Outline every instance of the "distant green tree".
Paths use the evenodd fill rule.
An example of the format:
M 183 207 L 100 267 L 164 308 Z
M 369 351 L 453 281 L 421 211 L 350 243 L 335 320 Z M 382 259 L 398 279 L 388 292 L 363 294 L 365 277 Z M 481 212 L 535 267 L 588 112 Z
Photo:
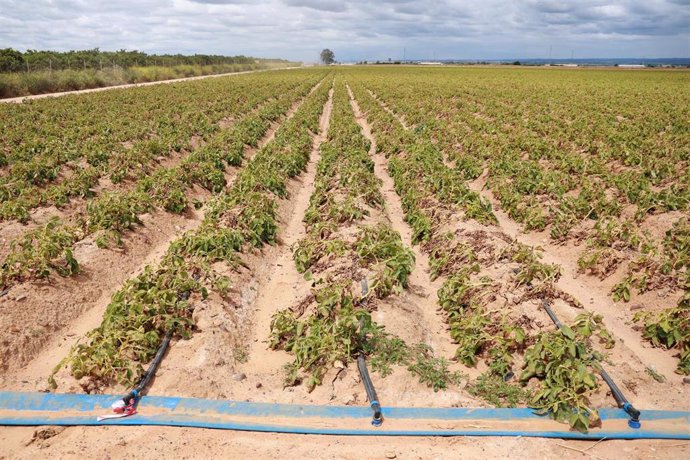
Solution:
M 0 49 L 0 72 L 8 72 L 24 70 L 25 62 L 22 53 L 11 48 Z
M 323 64 L 328 65 L 333 64 L 335 61 L 335 57 L 334 52 L 329 49 L 323 49 L 320 54 L 320 59 Z

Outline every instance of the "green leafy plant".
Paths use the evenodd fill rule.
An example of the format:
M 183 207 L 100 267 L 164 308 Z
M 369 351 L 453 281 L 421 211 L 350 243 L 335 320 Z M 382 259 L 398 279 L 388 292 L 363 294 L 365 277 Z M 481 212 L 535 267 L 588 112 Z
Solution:
M 556 420 L 566 422 L 575 430 L 586 432 L 590 427 L 599 425 L 600 421 L 597 411 L 592 407 L 586 395 L 598 387 L 597 379 L 594 373 L 600 369 L 600 363 L 603 357 L 588 345 L 587 339 L 592 332 L 589 322 L 583 327 L 584 320 L 580 320 L 575 330 L 567 326 L 555 331 L 541 333 L 537 338 L 535 343 L 526 350 L 524 363 L 520 381 L 526 382 L 535 377 L 540 380 L 540 385 L 530 403 L 542 415 L 548 414 Z
M 516 407 L 520 405 L 527 404 L 532 400 L 533 396 L 530 390 L 520 386 L 511 384 L 505 381 L 503 377 L 492 373 L 482 373 L 477 380 L 469 385 L 468 390 L 470 394 L 483 399 L 497 407 Z

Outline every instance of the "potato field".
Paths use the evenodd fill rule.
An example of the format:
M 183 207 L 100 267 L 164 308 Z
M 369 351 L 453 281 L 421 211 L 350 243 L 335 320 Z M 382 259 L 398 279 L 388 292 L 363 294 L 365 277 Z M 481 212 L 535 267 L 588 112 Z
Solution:
M 168 333 L 173 339 L 146 394 L 278 403 L 369 406 L 357 369 L 357 356 L 364 356 L 383 407 L 527 407 L 573 431 L 584 433 L 602 426 L 599 409 L 618 406 L 601 373 L 605 370 L 634 404 L 646 409 L 690 410 L 690 210 L 690 71 L 487 67 L 331 66 L 276 71 L 42 99 L 0 107 L 0 390 L 123 394 L 139 382 Z M 537 455 L 554 444 L 528 445 Z

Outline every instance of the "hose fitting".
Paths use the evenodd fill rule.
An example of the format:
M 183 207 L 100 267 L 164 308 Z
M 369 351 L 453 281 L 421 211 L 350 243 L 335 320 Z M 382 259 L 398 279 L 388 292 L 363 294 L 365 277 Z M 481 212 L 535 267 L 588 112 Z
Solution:
M 639 410 L 635 409 L 628 401 L 623 405 L 623 409 L 630 417 L 628 424 L 630 428 L 636 429 L 640 429 L 641 425 L 639 418 L 641 414 Z
M 371 424 L 376 427 L 381 426 L 383 421 L 383 418 L 380 405 L 378 401 L 375 400 L 371 402 L 370 406 L 373 412 L 374 412 L 373 417 Z

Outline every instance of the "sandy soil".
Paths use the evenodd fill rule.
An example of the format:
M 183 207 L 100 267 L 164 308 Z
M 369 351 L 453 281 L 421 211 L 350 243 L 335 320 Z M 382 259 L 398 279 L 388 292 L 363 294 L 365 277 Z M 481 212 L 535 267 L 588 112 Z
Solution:
M 0 458 L 30 459 L 51 457 L 56 458 L 169 458 L 190 459 L 199 458 L 201 451 L 205 458 L 296 458 L 359 459 L 433 459 L 456 458 L 479 459 L 492 458 L 529 459 L 538 458 L 559 460 L 563 458 L 602 459 L 651 459 L 686 458 L 690 453 L 690 443 L 674 441 L 604 441 L 600 443 L 577 441 L 551 440 L 535 438 L 482 438 L 460 437 L 447 438 L 379 437 L 358 437 L 295 435 L 173 428 L 148 427 L 144 429 L 133 427 L 75 427 L 66 429 L 50 439 L 31 441 L 36 428 L 18 428 L 0 429 Z

